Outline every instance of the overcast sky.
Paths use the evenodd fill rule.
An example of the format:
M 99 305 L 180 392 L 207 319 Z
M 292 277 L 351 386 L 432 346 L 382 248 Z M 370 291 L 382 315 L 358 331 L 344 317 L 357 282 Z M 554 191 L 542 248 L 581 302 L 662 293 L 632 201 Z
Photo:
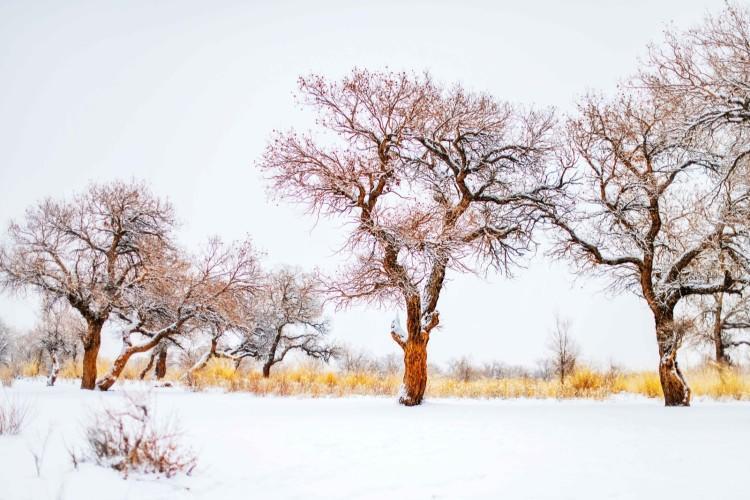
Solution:
M 313 72 L 340 78 L 353 67 L 429 70 L 436 79 L 491 93 L 501 99 L 569 110 L 578 95 L 592 89 L 608 91 L 634 69 L 648 42 L 657 40 L 668 23 L 687 28 L 724 4 L 719 0 L 447 2 L 429 1 L 328 2 L 172 1 L 57 1 L 1 0 L 0 5 L 0 225 L 23 215 L 24 208 L 42 198 L 67 196 L 94 181 L 135 178 L 148 180 L 155 192 L 172 200 L 181 221 L 180 238 L 191 249 L 215 234 L 229 240 L 251 235 L 270 266 L 286 264 L 335 270 L 343 228 L 335 221 L 313 221 L 298 209 L 270 201 L 254 165 L 273 129 L 307 128 L 311 116 L 296 107 L 292 98 L 297 75 Z M 466 354 L 476 361 L 494 360 L 530 365 L 545 354 L 545 341 L 557 312 L 571 320 L 585 358 L 602 365 L 611 361 L 633 368 L 653 368 L 658 359 L 652 321 L 644 302 L 629 295 L 611 296 L 603 292 L 604 282 L 572 276 L 567 264 L 536 255 L 512 280 L 452 275 L 439 304 L 442 328 L 431 336 L 430 358 L 440 363 Z M 396 310 L 355 309 L 331 313 L 334 336 L 350 344 L 382 354 L 398 351 L 387 331 Z M 34 299 L 0 296 L 0 319 L 22 329 L 35 322 Z

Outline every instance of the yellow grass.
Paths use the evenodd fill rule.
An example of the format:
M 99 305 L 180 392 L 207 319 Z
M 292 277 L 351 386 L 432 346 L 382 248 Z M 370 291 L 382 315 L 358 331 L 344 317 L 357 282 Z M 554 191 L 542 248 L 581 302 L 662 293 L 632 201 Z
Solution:
M 16 375 L 15 371 L 11 367 L 5 366 L 0 366 L 0 385 L 6 387 L 11 387 L 15 379 Z
M 282 368 L 276 367 L 268 380 L 255 370 L 245 369 L 236 370 L 230 360 L 214 359 L 185 383 L 193 390 L 219 389 L 228 391 L 247 392 L 259 395 L 276 395 L 280 396 L 299 395 L 318 397 L 358 395 L 397 395 L 401 384 L 401 378 L 398 374 L 385 376 L 368 372 L 341 373 L 310 363 L 294 367 Z M 561 384 L 557 379 L 547 380 L 525 377 L 494 379 L 487 378 L 465 381 L 445 376 L 430 376 L 427 388 L 427 397 L 476 398 L 574 398 L 601 399 L 622 393 L 636 394 L 652 398 L 662 398 L 662 393 L 658 374 L 654 372 L 619 372 L 598 370 L 581 366 Z M 718 368 L 711 365 L 689 370 L 685 374 L 694 396 L 722 399 L 750 400 L 750 374 L 735 368 Z M 121 379 L 136 380 L 145 366 L 146 360 L 137 360 L 126 368 Z M 61 369 L 60 378 L 71 379 L 81 377 L 80 365 L 67 363 Z M 19 373 L 23 376 L 44 375 L 35 363 L 20 367 Z M 170 381 L 179 380 L 182 373 L 175 367 L 169 368 L 166 379 Z M 101 360 L 98 364 L 99 373 L 105 373 L 112 364 L 107 360 Z M 0 369 L 0 380 L 5 381 L 9 376 Z

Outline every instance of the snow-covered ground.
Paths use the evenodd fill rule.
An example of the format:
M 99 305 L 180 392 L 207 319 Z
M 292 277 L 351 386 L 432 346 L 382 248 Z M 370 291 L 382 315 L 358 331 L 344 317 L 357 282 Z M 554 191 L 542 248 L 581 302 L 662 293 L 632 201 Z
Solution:
M 33 408 L 33 418 L 21 436 L 0 436 L 0 500 L 168 499 L 383 498 L 643 499 L 654 498 L 705 499 L 750 499 L 750 487 L 747 483 L 747 454 L 750 447 L 750 403 L 697 401 L 691 409 L 664 408 L 660 401 L 632 398 L 608 401 L 432 400 L 417 408 L 400 408 L 392 398 L 359 398 L 323 399 L 260 397 L 239 393 L 194 393 L 176 389 L 129 386 L 127 392 L 151 391 L 153 403 L 161 416 L 177 415 L 186 433 L 185 439 L 199 454 L 199 465 L 192 475 L 165 479 L 142 476 L 123 479 L 116 472 L 87 464 L 74 471 L 66 449 L 82 445 L 82 427 L 91 411 L 122 399 L 122 388 L 109 393 L 79 391 L 72 383 L 49 389 L 40 381 L 20 381 L 11 389 L 0 390 L 0 396 L 28 402 Z M 46 434 L 51 435 L 38 478 L 30 450 L 38 449 Z

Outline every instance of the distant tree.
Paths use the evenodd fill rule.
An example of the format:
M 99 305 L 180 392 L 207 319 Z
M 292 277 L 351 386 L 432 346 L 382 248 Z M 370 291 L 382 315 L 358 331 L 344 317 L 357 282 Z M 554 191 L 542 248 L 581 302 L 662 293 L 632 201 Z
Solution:
M 465 357 L 460 357 L 462 358 L 455 359 L 449 362 L 448 371 L 449 375 L 453 378 L 460 381 L 467 382 L 474 380 L 479 377 L 479 371 L 473 364 L 469 358 Z
M 509 365 L 505 363 L 497 361 L 491 361 L 493 362 L 484 363 L 481 368 L 481 375 L 486 378 L 496 379 L 513 378 L 527 378 L 531 376 L 529 369 L 520 365 Z
M 62 363 L 66 360 L 76 362 L 78 355 L 78 345 L 82 336 L 86 335 L 86 323 L 67 306 L 59 306 L 51 305 L 44 308 L 41 318 L 26 340 L 38 346 L 49 358 L 49 367 L 47 379 L 47 386 L 53 386 L 58 378 Z
M 726 294 L 720 292 L 704 298 L 695 304 L 697 310 L 696 321 L 698 325 L 695 330 L 699 343 L 713 347 L 715 362 L 719 365 L 728 366 L 733 364 L 730 351 L 742 346 L 750 346 L 750 299 L 746 292 L 740 295 L 736 294 Z
M 28 209 L 22 221 L 11 223 L 6 244 L 0 248 L 0 284 L 13 290 L 33 290 L 42 294 L 49 301 L 65 301 L 82 316 L 87 324 L 86 334 L 81 338 L 83 349 L 83 370 L 81 389 L 94 389 L 96 381 L 96 363 L 101 342 L 101 330 L 115 309 L 127 309 L 124 299 L 127 291 L 144 279 L 143 271 L 152 255 L 169 244 L 174 222 L 172 208 L 169 203 L 156 197 L 141 183 L 112 182 L 105 184 L 93 184 L 84 192 L 68 200 L 47 199 Z
M 363 373 L 376 371 L 377 365 L 377 361 L 368 353 L 360 349 L 356 349 L 350 346 L 344 345 L 339 345 L 336 349 L 335 357 L 339 369 L 346 373 Z
M 550 366 L 553 372 L 558 378 L 561 385 L 564 385 L 566 377 L 573 373 L 576 366 L 579 354 L 579 347 L 577 343 L 570 333 L 571 322 L 568 320 L 556 315 L 555 321 L 555 325 L 550 335 L 547 346 L 550 353 Z
M 394 352 L 380 357 L 376 361 L 377 373 L 383 376 L 397 375 L 401 371 L 402 363 L 398 356 Z
M 400 303 L 406 311 L 406 326 L 393 325 L 389 334 L 403 351 L 405 369 L 400 402 L 408 407 L 422 402 L 427 380 L 427 346 L 431 333 L 440 322 L 437 306 L 448 270 L 463 271 L 510 270 L 517 259 L 533 246 L 532 236 L 540 206 L 549 202 L 564 183 L 560 174 L 549 170 L 554 120 L 551 112 L 527 111 L 484 95 L 471 93 L 457 86 L 443 89 L 426 76 L 356 70 L 338 83 L 316 76 L 299 79 L 300 99 L 319 113 L 321 128 L 334 134 L 324 138 L 290 132 L 276 135 L 259 165 L 270 176 L 275 195 L 304 204 L 314 213 L 341 217 L 351 222 L 346 251 L 354 262 L 329 284 L 329 291 L 342 307 L 354 302 Z
M 283 360 L 289 352 L 298 351 L 309 357 L 321 359 L 327 362 L 334 353 L 334 347 L 326 342 L 328 323 L 323 318 L 323 307 L 317 282 L 314 276 L 289 269 L 283 269 L 268 275 L 265 286 L 259 296 L 256 308 L 255 327 L 251 334 L 250 342 L 258 347 L 258 356 L 262 361 L 262 372 L 264 377 L 268 377 L 272 367 Z

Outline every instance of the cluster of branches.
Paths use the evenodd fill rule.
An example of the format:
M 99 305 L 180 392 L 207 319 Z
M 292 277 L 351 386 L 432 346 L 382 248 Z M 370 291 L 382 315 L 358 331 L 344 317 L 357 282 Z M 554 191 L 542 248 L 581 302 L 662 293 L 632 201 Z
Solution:
M 426 75 L 356 70 L 337 83 L 316 75 L 299 79 L 299 99 L 318 113 L 322 134 L 279 133 L 269 146 L 259 165 L 269 176 L 277 196 L 304 204 L 312 213 L 345 218 L 352 223 L 345 249 L 352 264 L 328 282 L 327 292 L 343 307 L 355 301 L 380 304 L 398 302 L 406 310 L 406 326 L 394 324 L 389 332 L 406 357 L 402 404 L 413 405 L 421 402 L 426 382 L 426 348 L 431 332 L 441 322 L 437 307 L 448 271 L 481 272 L 494 269 L 506 272 L 534 245 L 533 232 L 541 218 L 539 207 L 548 204 L 565 185 L 565 168 L 559 169 L 547 161 L 556 149 L 553 131 L 555 120 L 553 112 L 526 109 L 497 100 L 486 94 L 468 92 L 460 86 L 444 88 Z
M 328 362 L 337 352 L 336 347 L 326 339 L 329 329 L 328 321 L 323 317 L 323 304 L 319 281 L 316 276 L 290 268 L 284 268 L 264 275 L 259 282 L 259 289 L 252 295 L 250 304 L 246 304 L 241 320 L 223 328 L 212 325 L 209 335 L 209 345 L 183 376 L 187 378 L 205 366 L 213 357 L 233 360 L 237 368 L 244 359 L 252 359 L 261 362 L 263 376 L 268 377 L 273 366 L 283 361 L 289 353 L 297 352 L 308 357 Z

